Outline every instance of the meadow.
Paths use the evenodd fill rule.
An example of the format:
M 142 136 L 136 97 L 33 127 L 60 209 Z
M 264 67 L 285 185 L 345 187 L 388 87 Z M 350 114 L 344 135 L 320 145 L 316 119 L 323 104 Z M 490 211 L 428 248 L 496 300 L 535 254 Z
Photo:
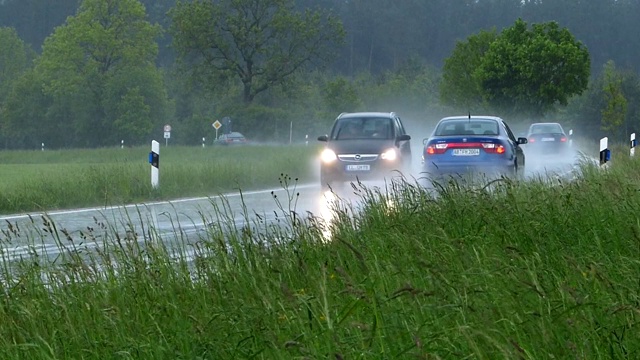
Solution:
M 154 189 L 151 184 L 151 166 L 148 162 L 149 147 L 69 150 L 21 151 L 0 151 L 0 214 L 92 206 L 108 206 L 152 200 L 164 200 L 192 196 L 210 196 L 229 191 L 241 189 L 246 190 L 277 186 L 282 172 L 298 175 L 301 181 L 310 181 L 315 178 L 315 164 L 310 161 L 318 148 L 314 144 L 307 147 L 302 145 L 282 146 L 210 147 L 160 146 L 159 188 Z
M 434 194 L 408 180 L 391 183 L 386 191 L 354 184 L 353 190 L 363 201 L 359 212 L 346 203 L 336 202 L 333 208 L 334 220 L 328 224 L 317 218 L 299 219 L 291 216 L 295 209 L 282 208 L 282 223 L 274 227 L 254 219 L 258 231 L 213 221 L 225 210 L 217 206 L 201 215 L 211 226 L 195 246 L 186 246 L 177 254 L 170 253 L 153 231 L 124 238 L 108 231 L 102 247 L 90 253 L 82 249 L 82 238 L 59 235 L 59 245 L 63 252 L 53 265 L 33 258 L 3 266 L 0 311 L 0 359 L 354 359 L 636 359 L 640 357 L 640 221 L 636 210 L 640 208 L 640 161 L 619 150 L 606 170 L 585 162 L 572 181 L 494 182 L 490 190 L 441 183 Z M 7 228 L 1 240 L 6 245 L 20 229 Z M 44 222 L 44 228 L 55 233 L 54 225 Z

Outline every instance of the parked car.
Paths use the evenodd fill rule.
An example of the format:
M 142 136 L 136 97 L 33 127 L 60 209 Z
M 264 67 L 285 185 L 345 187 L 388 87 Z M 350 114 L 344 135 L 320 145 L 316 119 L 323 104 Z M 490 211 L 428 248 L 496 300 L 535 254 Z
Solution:
M 527 143 L 527 139 L 523 137 L 516 139 L 506 122 L 498 116 L 461 116 L 445 117 L 438 122 L 430 137 L 423 140 L 424 147 L 422 157 L 423 170 L 433 178 L 438 178 L 444 175 L 452 175 L 459 176 L 471 173 L 482 173 L 488 175 L 499 175 L 516 176 L 524 172 L 525 156 L 521 145 Z
M 247 140 L 244 135 L 238 132 L 230 132 L 232 133 L 224 134 L 220 135 L 213 143 L 215 145 L 239 145 L 246 144 Z
M 534 123 L 530 125 L 527 135 L 528 143 L 526 147 L 527 154 L 535 154 L 539 155 L 552 154 L 554 155 L 565 154 L 570 150 L 570 145 L 567 134 L 559 123 L 548 122 L 544 123 Z
M 329 135 L 318 136 L 318 141 L 327 143 L 320 156 L 321 161 L 320 170 L 322 188 L 331 187 L 334 183 L 343 181 L 382 179 L 396 170 L 403 172 L 410 170 L 411 160 L 410 136 L 406 132 L 405 128 L 399 116 L 393 112 L 388 113 L 378 112 L 360 112 L 356 113 L 342 113 L 335 120 Z

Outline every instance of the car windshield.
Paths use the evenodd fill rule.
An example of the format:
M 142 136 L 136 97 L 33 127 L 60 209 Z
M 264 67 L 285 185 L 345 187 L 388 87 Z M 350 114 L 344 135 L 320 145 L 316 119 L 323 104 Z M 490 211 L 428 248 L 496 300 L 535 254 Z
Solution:
M 443 120 L 436 129 L 434 135 L 439 136 L 472 135 L 498 135 L 499 133 L 497 121 L 489 119 L 457 119 L 453 120 Z
M 340 120 L 336 125 L 332 134 L 332 140 L 359 139 L 391 139 L 393 136 L 391 123 L 391 119 L 385 118 L 365 117 L 367 118 L 345 118 Z
M 533 134 L 556 133 L 561 133 L 563 132 L 562 127 L 558 124 L 537 124 L 531 126 L 530 133 Z

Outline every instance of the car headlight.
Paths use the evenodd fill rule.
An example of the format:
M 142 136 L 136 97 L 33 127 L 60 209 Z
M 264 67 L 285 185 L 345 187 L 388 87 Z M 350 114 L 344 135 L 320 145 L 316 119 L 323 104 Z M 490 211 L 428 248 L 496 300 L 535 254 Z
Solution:
M 330 163 L 336 160 L 337 158 L 335 152 L 330 149 L 324 149 L 321 154 L 321 158 L 322 162 L 326 163 Z
M 392 148 L 385 151 L 381 154 L 381 158 L 384 160 L 392 161 L 396 160 L 397 156 L 397 153 L 395 149 Z

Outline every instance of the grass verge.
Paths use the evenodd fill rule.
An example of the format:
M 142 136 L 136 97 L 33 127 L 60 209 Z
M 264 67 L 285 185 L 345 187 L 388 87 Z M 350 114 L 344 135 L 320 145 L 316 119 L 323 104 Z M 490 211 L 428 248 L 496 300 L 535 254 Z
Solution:
M 5 214 L 38 210 L 39 211 L 75 207 L 120 205 L 137 201 L 168 199 L 191 196 L 207 196 L 238 189 L 248 190 L 278 185 L 278 179 L 282 171 L 298 178 L 302 181 L 312 181 L 315 171 L 313 160 L 317 148 L 312 146 L 273 146 L 213 147 L 207 148 L 170 146 L 161 147 L 159 189 L 151 187 L 151 167 L 147 160 L 150 149 L 142 148 L 42 151 L 14 151 L 0 152 L 0 213 Z
M 213 225 L 195 241 L 183 238 L 178 229 L 173 236 L 181 252 L 173 253 L 152 229 L 140 234 L 118 235 L 126 232 L 100 225 L 104 234 L 87 233 L 75 240 L 44 221 L 45 234 L 55 234 L 62 253 L 53 265 L 32 258 L 19 262 L 5 262 L 2 300 L 0 306 L 0 357 L 40 359 L 73 358 L 97 359 L 120 358 L 223 359 L 359 358 L 594 359 L 634 359 L 640 357 L 640 221 L 636 211 L 640 206 L 638 160 L 618 156 L 605 171 L 586 164 L 573 182 L 496 182 L 490 190 L 443 186 L 435 196 L 410 183 L 391 183 L 387 192 L 355 186 L 362 200 L 360 212 L 339 201 L 333 208 L 334 221 L 328 225 L 316 218 L 298 219 L 293 208 L 282 207 L 276 224 L 252 218 L 249 226 L 238 229 L 224 221 L 226 206 L 212 203 L 211 214 L 202 214 L 204 221 Z M 98 249 L 87 253 L 80 244 L 101 236 Z M 14 229 L 2 235 L 5 244 L 22 229 Z

